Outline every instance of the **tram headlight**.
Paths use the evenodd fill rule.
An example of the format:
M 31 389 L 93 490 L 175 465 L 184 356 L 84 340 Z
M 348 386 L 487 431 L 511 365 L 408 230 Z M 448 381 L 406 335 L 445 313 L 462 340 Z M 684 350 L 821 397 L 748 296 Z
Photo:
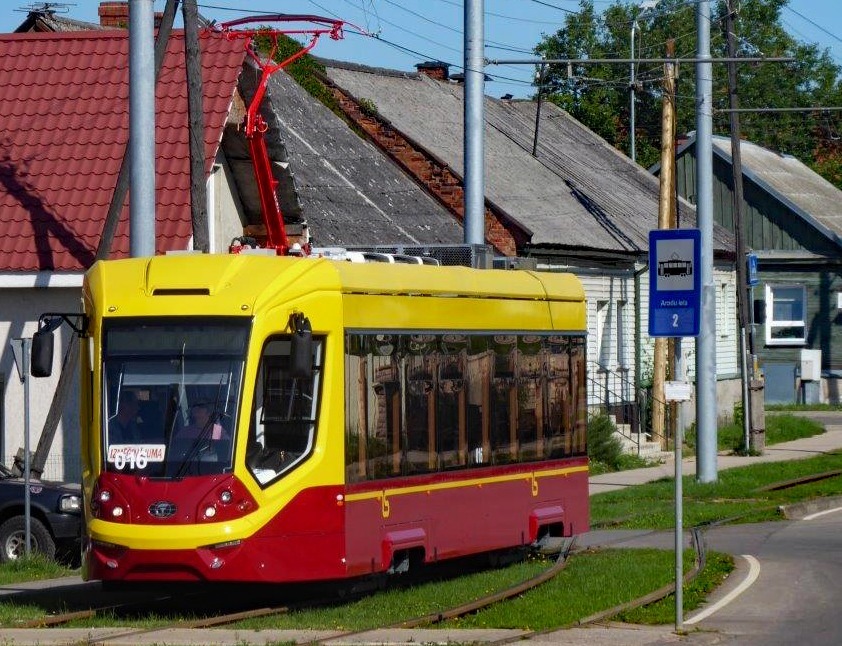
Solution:
M 95 485 L 90 500 L 91 512 L 94 518 L 121 523 L 131 522 L 131 506 L 125 496 L 114 483 L 108 480 L 105 473 L 105 479 L 102 475 Z
M 223 522 L 242 517 L 258 509 L 258 505 L 248 490 L 238 478 L 232 475 L 224 481 L 216 484 L 199 502 L 195 510 L 195 516 L 198 522 Z

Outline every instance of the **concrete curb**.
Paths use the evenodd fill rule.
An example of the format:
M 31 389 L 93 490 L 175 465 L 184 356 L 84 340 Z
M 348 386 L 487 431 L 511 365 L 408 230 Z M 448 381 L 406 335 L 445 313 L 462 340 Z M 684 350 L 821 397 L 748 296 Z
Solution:
M 812 514 L 838 508 L 842 508 L 842 496 L 830 496 L 787 505 L 779 507 L 785 518 L 789 520 L 800 520 Z

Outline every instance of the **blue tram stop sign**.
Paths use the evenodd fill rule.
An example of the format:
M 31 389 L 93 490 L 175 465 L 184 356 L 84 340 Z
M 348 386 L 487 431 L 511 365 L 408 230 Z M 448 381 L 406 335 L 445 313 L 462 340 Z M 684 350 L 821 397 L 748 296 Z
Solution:
M 653 337 L 675 337 L 698 336 L 700 327 L 701 293 L 701 254 L 700 249 L 701 235 L 699 229 L 658 229 L 649 232 L 650 291 L 649 296 L 649 335 Z

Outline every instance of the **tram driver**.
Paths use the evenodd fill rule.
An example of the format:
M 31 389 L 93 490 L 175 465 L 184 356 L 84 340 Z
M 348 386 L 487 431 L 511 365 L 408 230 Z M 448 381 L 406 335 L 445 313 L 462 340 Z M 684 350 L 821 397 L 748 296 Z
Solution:
M 173 444 L 184 450 L 189 448 L 201 438 L 202 445 L 199 451 L 199 458 L 203 460 L 212 459 L 217 459 L 221 456 L 226 454 L 231 441 L 230 434 L 213 414 L 213 409 L 208 403 L 199 403 L 193 405 L 190 409 L 189 415 L 190 423 L 176 432 L 173 439 Z
M 109 420 L 110 444 L 134 444 L 142 442 L 143 436 L 139 415 L 140 405 L 135 391 L 126 389 L 120 392 L 117 414 Z

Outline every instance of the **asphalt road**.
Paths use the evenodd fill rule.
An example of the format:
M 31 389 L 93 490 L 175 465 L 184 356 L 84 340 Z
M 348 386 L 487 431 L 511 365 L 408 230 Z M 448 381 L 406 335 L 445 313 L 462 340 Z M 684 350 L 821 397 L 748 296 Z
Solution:
M 559 632 L 540 640 L 544 643 L 579 644 L 582 637 L 592 644 L 646 644 L 650 646 L 677 643 L 755 646 L 826 646 L 842 643 L 842 509 L 799 520 L 719 527 L 707 530 L 704 535 L 707 549 L 729 553 L 734 556 L 737 568 L 723 585 L 710 596 L 706 605 L 683 618 L 686 635 L 675 635 L 673 626 L 654 628 L 634 628 L 620 625 Z M 606 545 L 617 547 L 654 547 L 673 549 L 674 532 L 606 531 L 592 533 L 579 542 L 579 546 Z

